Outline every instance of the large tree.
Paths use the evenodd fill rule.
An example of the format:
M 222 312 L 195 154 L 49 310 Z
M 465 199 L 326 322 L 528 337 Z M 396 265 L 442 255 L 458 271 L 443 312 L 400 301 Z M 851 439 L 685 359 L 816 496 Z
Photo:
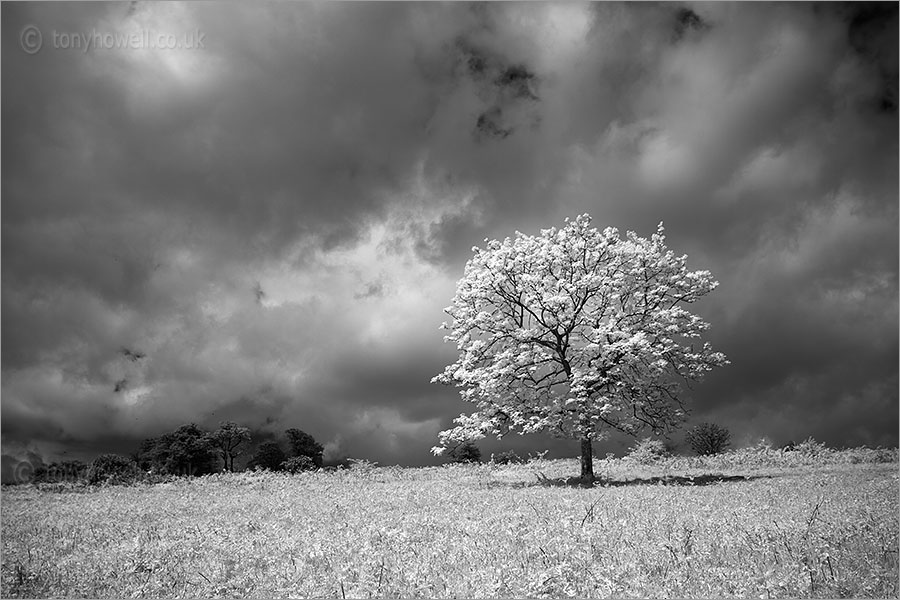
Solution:
M 223 422 L 215 432 L 211 433 L 209 437 L 212 444 L 218 451 L 223 460 L 225 471 L 234 472 L 234 458 L 243 452 L 242 444 L 249 443 L 251 439 L 249 428 L 240 426 L 233 422 Z
M 709 324 L 685 308 L 718 286 L 708 271 L 688 271 L 685 256 L 677 256 L 667 248 L 662 223 L 648 240 L 629 231 L 624 239 L 611 227 L 599 232 L 586 214 L 535 236 L 518 233 L 511 239 L 488 241 L 485 249 L 475 247 L 451 305 L 445 310 L 454 320 L 441 326 L 451 332 L 444 339 L 457 345 L 460 357 L 432 381 L 460 386 L 463 399 L 476 405 L 476 412 L 456 418 L 456 427 L 440 433 L 440 445 L 432 449 L 437 455 L 456 444 L 490 435 L 544 431 L 581 440 L 581 480 L 593 482 L 592 443 L 615 430 L 635 435 L 642 430 L 667 431 L 680 424 L 686 414 L 681 399 L 681 381 L 697 380 L 713 367 L 727 364 L 726 357 L 706 344 L 695 345 Z

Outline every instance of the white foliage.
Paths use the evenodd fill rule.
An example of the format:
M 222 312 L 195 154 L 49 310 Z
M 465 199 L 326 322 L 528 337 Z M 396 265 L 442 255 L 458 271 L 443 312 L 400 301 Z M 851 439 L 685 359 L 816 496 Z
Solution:
M 502 241 L 486 240 L 486 249 L 475 247 L 451 305 L 445 309 L 454 320 L 441 326 L 450 331 L 444 341 L 455 343 L 461 354 L 431 381 L 459 386 L 462 398 L 476 405 L 476 412 L 458 417 L 455 428 L 442 432 L 435 453 L 449 444 L 515 431 L 523 433 L 546 431 L 568 437 L 599 439 L 612 428 L 634 434 L 643 428 L 666 429 L 683 419 L 679 380 L 696 380 L 713 367 L 728 364 L 725 356 L 704 343 L 698 350 L 690 342 L 708 329 L 708 323 L 685 308 L 717 287 L 709 271 L 687 271 L 686 256 L 676 256 L 666 246 L 662 223 L 648 240 L 629 231 L 623 240 L 615 228 L 597 231 L 586 214 L 534 236 L 519 233 Z

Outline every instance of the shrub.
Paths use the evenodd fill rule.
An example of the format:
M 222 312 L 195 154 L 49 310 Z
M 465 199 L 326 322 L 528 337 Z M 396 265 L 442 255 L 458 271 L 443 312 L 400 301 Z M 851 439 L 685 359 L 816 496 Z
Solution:
M 660 440 L 648 437 L 638 442 L 629 450 L 628 458 L 641 464 L 653 464 L 666 457 L 667 453 L 666 447 L 664 442 Z
M 87 479 L 90 484 L 131 484 L 138 480 L 141 472 L 136 462 L 130 458 L 116 454 L 103 454 L 92 461 L 87 471 Z
M 473 463 L 481 461 L 481 452 L 475 444 L 467 441 L 460 444 L 452 449 L 448 455 L 451 463 Z
M 817 442 L 813 437 L 809 437 L 795 446 L 794 450 L 801 455 L 812 458 L 818 458 L 830 453 L 830 449 L 823 443 Z
M 285 461 L 281 465 L 281 469 L 289 473 L 294 474 L 306 471 L 316 470 L 317 467 L 313 459 L 307 456 L 299 456 L 295 457 L 292 457 Z
M 491 455 L 491 462 L 502 465 L 503 464 L 519 464 L 527 462 L 515 452 L 511 450 Z
M 730 432 L 724 428 L 712 423 L 701 423 L 688 431 L 686 435 L 686 440 L 696 454 L 703 456 L 708 456 L 718 454 L 726 450 L 730 443 Z

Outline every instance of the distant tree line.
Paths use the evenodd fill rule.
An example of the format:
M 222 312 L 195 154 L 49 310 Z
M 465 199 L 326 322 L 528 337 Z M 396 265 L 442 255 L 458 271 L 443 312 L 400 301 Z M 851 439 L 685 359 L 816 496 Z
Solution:
M 69 481 L 85 479 L 89 465 L 77 460 L 55 462 L 47 465 L 41 464 L 34 469 L 33 480 L 40 482 Z
M 288 444 L 286 449 L 277 441 L 262 442 L 246 466 L 251 469 L 264 469 L 274 471 L 287 471 L 294 472 L 317 469 L 323 467 L 323 457 L 324 447 L 309 434 L 294 427 L 285 431 L 285 437 Z
M 85 481 L 92 484 L 103 483 L 122 483 L 171 476 L 200 476 L 222 471 L 231 472 L 238 470 L 234 461 L 250 451 L 252 439 L 249 428 L 230 422 L 223 422 L 215 431 L 208 431 L 193 423 L 181 426 L 172 432 L 143 440 L 136 452 L 128 456 L 117 454 L 103 454 L 88 464 L 78 461 L 65 461 L 38 466 L 35 470 L 33 482 L 62 482 Z M 313 436 L 297 428 L 291 428 L 284 431 L 283 440 L 271 440 L 260 443 L 246 463 L 246 468 L 295 473 L 322 468 L 324 448 Z
M 184 425 L 171 433 L 144 440 L 134 460 L 142 470 L 163 475 L 203 475 L 223 470 L 229 472 L 235 471 L 235 459 L 248 451 L 252 440 L 250 430 L 233 422 L 223 422 L 216 431 L 207 432 L 195 424 Z M 291 471 L 310 470 L 322 467 L 324 447 L 309 434 L 296 428 L 289 428 L 284 433 L 284 443 L 277 441 L 265 441 L 258 446 L 247 462 L 247 468 L 277 471 Z
M 230 422 L 223 422 L 215 431 L 208 431 L 193 423 L 184 425 L 169 433 L 144 440 L 132 456 L 103 454 L 89 464 L 78 461 L 66 461 L 37 466 L 33 480 L 37 482 L 84 481 L 91 483 L 121 483 L 172 476 L 200 476 L 222 471 L 229 472 L 240 470 L 234 463 L 237 458 L 249 454 L 244 469 L 295 473 L 323 468 L 324 447 L 311 435 L 297 428 L 286 429 L 280 439 L 261 441 L 250 455 L 252 438 L 249 428 Z M 730 431 L 714 423 L 701 423 L 685 432 L 684 442 L 696 455 L 709 456 L 724 452 L 730 445 Z M 637 441 L 627 456 L 642 463 L 652 463 L 662 457 L 674 454 L 675 449 L 671 443 L 651 438 Z M 481 450 L 470 440 L 454 446 L 447 455 L 449 463 L 477 463 L 482 461 Z M 491 454 L 491 463 L 502 464 L 525 462 L 514 451 Z M 783 451 L 795 450 L 795 444 L 790 442 Z

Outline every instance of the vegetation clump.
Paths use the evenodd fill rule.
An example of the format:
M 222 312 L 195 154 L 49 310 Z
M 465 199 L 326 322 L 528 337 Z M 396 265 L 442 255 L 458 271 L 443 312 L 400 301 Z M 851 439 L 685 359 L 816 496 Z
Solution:
M 646 437 L 633 445 L 628 453 L 627 458 L 640 464 L 645 465 L 654 464 L 667 457 L 669 454 L 663 441 L 649 437 Z
M 130 458 L 116 454 L 103 454 L 92 461 L 87 470 L 87 482 L 93 485 L 100 484 L 131 484 L 136 482 L 140 477 L 141 472 L 136 462 Z
M 708 456 L 718 454 L 726 450 L 730 443 L 730 432 L 724 428 L 712 423 L 702 423 L 688 430 L 685 439 L 695 453 L 701 456 Z
M 511 464 L 521 464 L 526 462 L 526 460 L 518 455 L 515 451 L 510 450 L 491 455 L 491 462 L 498 465 Z
M 288 459 L 281 464 L 281 470 L 285 471 L 292 474 L 309 471 L 313 471 L 318 468 L 313 460 L 307 456 L 296 456 Z
M 453 448 L 449 453 L 448 457 L 450 463 L 476 463 L 481 461 L 481 451 L 473 442 L 466 441 Z

